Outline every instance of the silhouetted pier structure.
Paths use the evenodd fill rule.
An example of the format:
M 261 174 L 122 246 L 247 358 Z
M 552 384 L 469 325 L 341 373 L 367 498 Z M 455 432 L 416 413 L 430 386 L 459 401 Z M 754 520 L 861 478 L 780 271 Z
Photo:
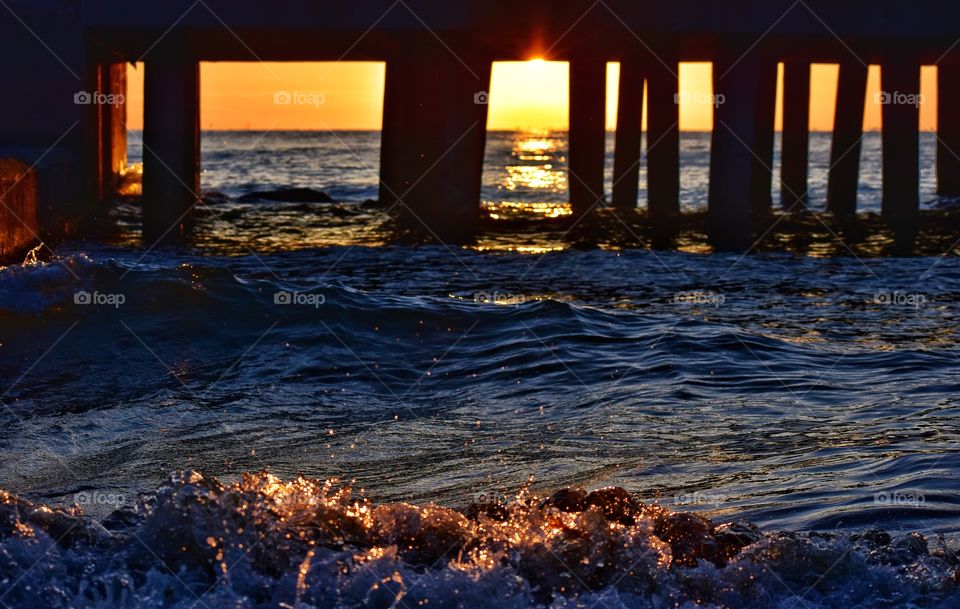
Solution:
M 491 62 L 539 57 L 570 62 L 569 196 L 575 215 L 582 216 L 605 204 L 625 210 L 636 206 L 639 165 L 642 161 L 640 118 L 646 84 L 649 107 L 647 145 L 649 222 L 666 230 L 679 210 L 678 64 L 682 61 L 713 61 L 716 103 L 709 198 L 710 239 L 718 249 L 745 249 L 751 245 L 751 218 L 770 211 L 777 63 L 785 64 L 782 200 L 786 209 L 802 209 L 806 202 L 809 129 L 810 63 L 841 64 L 827 209 L 840 216 L 855 214 L 868 63 L 881 65 L 884 92 L 897 97 L 883 107 L 883 213 L 899 231 L 909 235 L 919 211 L 919 123 L 917 106 L 898 102 L 919 94 L 920 65 L 939 65 L 940 103 L 938 170 L 941 194 L 960 196 L 960 112 L 952 101 L 960 90 L 960 50 L 954 52 L 960 27 L 960 4 L 953 0 L 716 0 L 557 2 L 546 0 L 356 0 L 347 3 L 298 0 L 167 0 L 150 4 L 115 0 L 15 0 L 1 13 L 7 94 L 3 96 L 0 147 L 35 161 L 55 140 L 61 190 L 46 197 L 58 207 L 46 216 L 67 217 L 80 200 L 97 200 L 109 194 L 125 156 L 122 107 L 71 104 L 75 90 L 123 93 L 122 63 L 141 60 L 145 63 L 144 230 L 147 240 L 178 239 L 199 196 L 199 61 L 385 61 L 387 65 L 381 164 L 381 201 L 407 213 L 443 239 L 466 239 L 477 227 L 487 108 L 476 94 L 489 90 Z M 605 63 L 622 63 L 613 200 L 604 201 Z

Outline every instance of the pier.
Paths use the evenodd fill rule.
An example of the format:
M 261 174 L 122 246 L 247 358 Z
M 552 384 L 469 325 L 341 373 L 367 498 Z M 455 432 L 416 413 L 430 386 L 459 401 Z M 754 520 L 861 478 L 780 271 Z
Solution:
M 0 156 L 15 158 L 36 169 L 39 193 L 38 223 L 44 234 L 70 232 L 114 190 L 126 161 L 124 106 L 74 98 L 79 91 L 118 96 L 125 92 L 125 63 L 141 61 L 145 64 L 143 231 L 148 242 L 177 242 L 189 229 L 190 212 L 200 199 L 200 61 L 382 61 L 387 63 L 380 175 L 380 203 L 445 241 L 468 240 L 478 223 L 491 63 L 540 57 L 570 63 L 569 172 L 570 202 L 576 219 L 608 206 L 620 212 L 636 208 L 640 163 L 648 168 L 647 222 L 666 234 L 679 211 L 678 64 L 693 61 L 712 62 L 716 96 L 709 192 L 709 238 L 716 250 L 749 250 L 752 219 L 772 212 L 772 188 L 779 189 L 784 211 L 806 210 L 811 63 L 840 65 L 827 211 L 839 216 L 855 216 L 868 65 L 881 65 L 883 94 L 891 96 L 883 108 L 883 213 L 901 238 L 910 240 L 919 212 L 919 118 L 917 106 L 898 101 L 919 95 L 920 66 L 937 65 L 941 101 L 960 91 L 960 4 L 947 0 L 767 0 L 679 0 L 672 2 L 601 0 L 596 2 L 371 0 L 339 3 L 298 0 L 172 0 L 146 5 L 115 0 L 10 0 L 0 11 L 0 44 L 8 93 L 0 101 Z M 943 196 L 960 196 L 960 109 L 948 102 L 939 104 L 938 189 Z M 606 201 L 604 186 L 606 62 L 621 63 L 613 197 Z M 781 184 L 772 184 L 777 64 L 784 64 L 783 170 Z M 647 150 L 640 150 L 644 91 L 648 107 Z

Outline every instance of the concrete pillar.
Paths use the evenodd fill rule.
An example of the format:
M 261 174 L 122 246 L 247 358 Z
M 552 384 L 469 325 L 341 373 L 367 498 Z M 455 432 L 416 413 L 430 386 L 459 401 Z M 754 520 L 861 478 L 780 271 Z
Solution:
M 775 140 L 775 125 L 777 78 L 777 63 L 769 60 L 763 60 L 759 62 L 757 77 L 758 95 L 754 148 L 754 167 L 751 190 L 751 211 L 762 215 L 770 212 L 772 208 L 772 175 Z
M 38 198 L 37 174 L 23 162 L 12 159 L 0 159 L 0 264 L 10 264 L 22 262 L 26 251 L 37 244 L 39 229 L 37 216 Z
M 937 153 L 938 193 L 946 197 L 960 197 L 960 112 L 956 107 L 956 100 L 960 99 L 960 62 L 941 62 L 938 66 L 938 149 Z
M 620 63 L 619 95 L 613 181 L 613 207 L 623 210 L 632 210 L 636 208 L 638 198 L 642 140 L 642 124 L 644 85 L 644 74 L 637 60 L 625 60 Z
M 648 124 L 647 143 L 648 207 L 650 217 L 657 229 L 667 218 L 679 214 L 680 168 L 679 152 L 680 146 L 679 115 L 679 85 L 678 76 L 679 64 L 675 61 L 668 61 L 666 65 L 654 60 L 648 71 Z
M 752 146 L 760 139 L 760 106 L 763 76 L 762 71 L 767 64 L 748 54 L 744 55 L 730 51 L 717 59 L 713 69 L 714 90 L 718 102 L 715 106 L 711 150 L 709 196 L 709 239 L 714 248 L 724 251 L 742 251 L 751 247 L 751 201 L 757 182 L 755 178 L 757 163 Z
M 784 89 L 781 170 L 781 206 L 786 210 L 806 207 L 808 187 L 810 96 L 811 68 L 809 62 L 785 62 L 784 67 Z
M 919 183 L 920 177 L 919 154 L 919 114 L 920 64 L 906 60 L 883 63 L 881 76 L 883 129 L 883 215 L 894 223 L 895 228 L 905 228 L 904 223 L 911 224 L 915 221 L 919 211 Z
M 828 210 L 835 214 L 848 216 L 856 213 L 862 140 L 868 67 L 858 62 L 851 62 L 840 63 L 834 127 L 831 149 L 831 160 L 829 176 L 827 204 Z
M 145 239 L 148 243 L 175 243 L 183 237 L 188 225 L 190 211 L 200 197 L 199 63 L 182 48 L 177 48 L 171 44 L 154 49 L 145 59 L 143 156 L 144 164 L 142 207 Z
M 418 55 L 389 61 L 387 66 L 381 149 L 380 201 L 412 230 L 426 232 L 425 236 L 447 242 L 462 242 L 470 239 L 477 227 L 484 155 L 491 61 L 470 61 L 469 68 L 453 58 L 425 60 Z
M 604 191 L 606 64 L 603 60 L 587 59 L 575 59 L 569 63 L 570 69 L 568 180 L 571 206 L 574 214 L 578 216 L 588 213 L 603 203 Z
M 127 133 L 126 124 L 127 68 L 126 63 L 109 63 L 100 65 L 100 86 L 98 90 L 104 95 L 102 99 L 106 102 L 98 106 L 100 113 L 99 119 L 100 127 L 99 147 L 100 151 L 101 197 L 110 196 L 118 184 L 127 162 Z

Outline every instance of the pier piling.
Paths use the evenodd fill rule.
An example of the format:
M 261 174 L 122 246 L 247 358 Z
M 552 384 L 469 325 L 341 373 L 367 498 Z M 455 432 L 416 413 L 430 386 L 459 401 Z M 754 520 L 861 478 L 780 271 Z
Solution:
M 145 61 L 143 156 L 144 163 L 142 204 L 144 237 L 148 243 L 174 243 L 182 239 L 187 228 L 190 211 L 197 201 L 200 192 L 199 63 L 182 48 L 165 45 L 152 51 Z
M 568 181 L 571 207 L 575 216 L 581 216 L 590 212 L 603 203 L 604 192 L 606 64 L 603 60 L 578 58 L 569 62 L 570 70 Z
M 865 104 L 868 66 L 855 61 L 848 61 L 839 64 L 839 73 L 828 185 L 827 206 L 829 211 L 838 216 L 851 216 L 856 214 Z
M 805 207 L 807 202 L 808 181 L 811 72 L 810 62 L 784 62 L 783 117 L 781 163 L 781 207 L 786 210 Z
M 772 176 L 775 141 L 775 124 L 777 81 L 777 63 L 772 61 L 763 60 L 759 61 L 757 78 L 758 94 L 755 135 L 753 147 L 754 157 L 751 192 L 751 213 L 762 215 L 770 212 L 772 208 Z
M 648 74 L 648 127 L 646 147 L 648 186 L 648 213 L 655 232 L 661 229 L 669 231 L 672 218 L 679 213 L 680 176 L 679 81 L 679 62 L 674 60 L 662 62 L 655 60 L 650 63 Z
M 915 223 L 919 208 L 919 137 L 920 73 L 919 64 L 906 60 L 885 62 L 882 67 L 880 102 L 882 106 L 883 133 L 882 139 L 883 191 L 882 211 L 884 215 L 897 230 L 908 230 Z
M 751 205 L 757 182 L 755 178 L 757 163 L 753 146 L 760 138 L 759 132 L 761 109 L 763 70 L 765 63 L 751 56 L 730 52 L 714 63 L 713 76 L 716 99 L 711 149 L 709 195 L 709 239 L 717 250 L 740 251 L 749 249 L 751 241 Z
M 638 61 L 620 61 L 620 72 L 614 166 L 612 204 L 619 210 L 632 210 L 636 208 L 638 199 L 642 141 L 642 123 L 645 77 Z
M 943 61 L 938 66 L 938 141 L 937 156 L 938 194 L 947 197 L 960 197 L 960 112 L 955 110 L 956 100 L 960 99 L 960 61 Z
M 489 93 L 490 61 L 477 61 L 465 66 L 454 59 L 419 59 L 412 57 L 387 62 L 381 148 L 380 202 L 415 230 L 425 231 L 431 236 L 446 242 L 461 242 L 471 239 L 478 219 Z

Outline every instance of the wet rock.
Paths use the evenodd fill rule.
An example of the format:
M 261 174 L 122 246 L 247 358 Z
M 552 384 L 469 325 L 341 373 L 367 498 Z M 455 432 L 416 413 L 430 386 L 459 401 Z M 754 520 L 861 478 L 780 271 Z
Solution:
M 643 513 L 643 505 L 631 496 L 629 492 L 619 487 L 606 487 L 591 492 L 585 499 L 586 508 L 594 507 L 598 509 L 608 520 L 629 526 L 634 524 L 636 520 Z
M 744 548 L 763 539 L 763 535 L 759 528 L 751 523 L 743 521 L 735 521 L 721 524 L 714 527 L 713 535 L 720 548 L 721 555 L 726 562 L 735 556 Z
M 498 501 L 492 501 L 490 502 L 475 502 L 470 504 L 464 511 L 465 516 L 472 521 L 476 521 L 480 520 L 481 516 L 498 522 L 504 522 L 508 520 L 510 514 L 508 508 Z
M 673 556 L 673 564 L 691 567 L 695 567 L 700 559 L 708 560 L 718 566 L 723 566 L 726 562 L 721 545 L 714 536 L 712 524 L 708 519 L 689 513 L 672 513 L 656 520 L 654 532 L 657 537 L 670 544 Z
M 584 511 L 587 506 L 587 495 L 584 489 L 567 487 L 554 492 L 551 496 L 543 500 L 538 507 L 541 509 L 554 508 L 562 512 L 574 513 Z
M 372 513 L 374 538 L 377 544 L 385 546 L 395 545 L 399 556 L 412 564 L 432 566 L 446 558 L 455 557 L 467 538 L 471 525 L 469 520 L 462 514 L 453 510 L 432 505 L 420 507 L 402 503 L 375 507 Z
M 873 528 L 861 533 L 851 535 L 851 541 L 860 543 L 871 549 L 877 549 L 889 545 L 892 539 L 888 532 L 878 528 Z
M 239 198 L 240 202 L 268 201 L 298 203 L 331 203 L 336 202 L 328 194 L 308 188 L 283 188 L 277 190 L 253 192 L 244 195 Z

